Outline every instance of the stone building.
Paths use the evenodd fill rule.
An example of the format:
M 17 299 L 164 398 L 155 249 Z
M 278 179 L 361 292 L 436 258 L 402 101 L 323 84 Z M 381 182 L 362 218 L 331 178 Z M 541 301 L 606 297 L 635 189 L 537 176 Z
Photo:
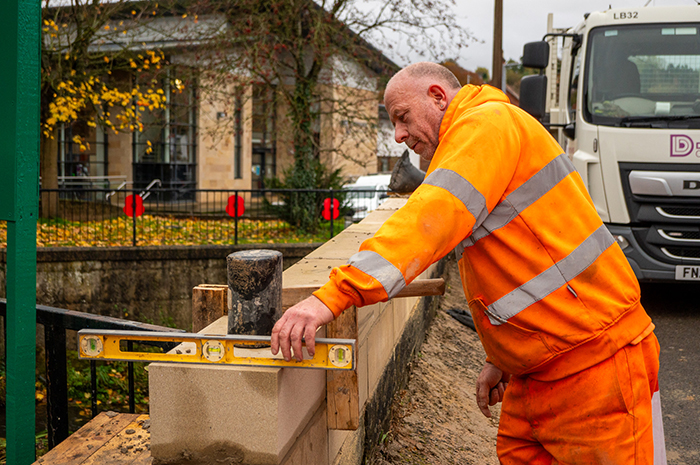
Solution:
M 59 130 L 57 149 L 59 185 L 66 187 L 83 183 L 96 187 L 115 186 L 126 182 L 140 189 L 158 178 L 163 187 L 187 191 L 194 189 L 256 189 L 264 187 L 266 178 L 280 176 L 293 161 L 293 135 L 286 107 L 268 86 L 249 82 L 245 86 L 222 88 L 220 82 L 216 85 L 200 70 L 211 68 L 211 63 L 182 31 L 185 18 L 171 15 L 151 21 L 146 31 L 135 25 L 123 39 L 145 50 L 162 50 L 169 62 L 176 65 L 162 84 L 168 104 L 163 111 L 144 115 L 144 131 L 115 133 L 100 128 L 92 129 L 82 121 Z M 328 169 L 342 168 L 343 175 L 349 179 L 378 171 L 377 131 L 379 119 L 379 95 L 381 76 L 393 73 L 398 67 L 382 54 L 369 65 L 349 55 L 336 54 L 326 61 L 328 65 L 321 72 L 319 89 L 329 102 L 342 101 L 344 105 L 353 107 L 352 113 L 335 112 L 331 103 L 312 124 L 319 158 Z M 197 27 L 204 31 L 226 24 L 226 19 L 215 13 L 198 18 Z M 76 134 L 86 135 L 89 149 L 81 151 L 73 139 Z M 107 53 L 125 44 L 103 44 L 97 40 L 94 47 Z M 179 78 L 181 72 L 186 85 L 179 89 L 171 84 Z M 279 82 L 278 86 L 293 85 L 293 82 Z M 235 71 L 231 71 L 231 82 L 235 81 Z M 373 130 L 374 137 L 366 137 Z

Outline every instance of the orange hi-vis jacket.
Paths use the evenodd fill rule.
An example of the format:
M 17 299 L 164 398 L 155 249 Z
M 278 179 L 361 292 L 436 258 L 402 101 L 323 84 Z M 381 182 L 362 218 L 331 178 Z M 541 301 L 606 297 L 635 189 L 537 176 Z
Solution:
M 331 270 L 330 281 L 314 294 L 337 315 L 352 305 L 362 306 L 390 299 L 430 265 L 455 249 L 466 296 L 488 360 L 503 370 L 514 375 L 528 375 L 541 380 L 559 379 L 594 365 L 613 355 L 622 347 L 650 333 L 654 327 L 640 303 L 640 289 L 635 276 L 622 251 L 600 219 L 578 173 L 555 140 L 536 120 L 508 102 L 504 94 L 492 87 L 464 86 L 448 106 L 440 127 L 439 144 L 422 185 L 411 195 L 406 204 L 387 220 L 373 237 L 363 242 L 358 253 L 351 257 L 348 264 Z

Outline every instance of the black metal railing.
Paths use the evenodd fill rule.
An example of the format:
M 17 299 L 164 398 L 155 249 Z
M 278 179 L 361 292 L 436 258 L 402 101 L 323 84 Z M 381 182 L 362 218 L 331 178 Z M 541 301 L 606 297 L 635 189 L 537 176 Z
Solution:
M 166 189 L 152 188 L 147 193 L 141 190 L 77 189 L 42 189 L 40 197 L 40 218 L 38 226 L 38 246 L 111 246 L 233 244 L 276 241 L 323 240 L 331 238 L 352 221 L 358 221 L 375 208 L 388 196 L 388 192 L 370 189 L 350 190 L 319 189 L 313 190 L 293 190 L 283 189 L 249 190 Z M 311 215 L 318 220 L 316 233 L 299 237 L 301 233 L 290 213 L 292 203 L 305 205 L 305 214 Z
M 37 305 L 37 323 L 44 325 L 44 336 L 46 372 L 47 427 L 49 450 L 69 436 L 68 365 L 66 330 L 78 331 L 84 329 L 104 329 L 150 331 L 184 332 L 183 330 L 92 314 L 45 306 Z M 96 361 L 90 361 L 91 385 L 91 414 L 93 418 L 98 414 Z M 128 362 L 128 412 L 135 413 L 135 393 L 133 363 Z M 0 299 L 0 316 L 6 317 L 6 299 Z M 166 351 L 170 347 L 163 347 Z

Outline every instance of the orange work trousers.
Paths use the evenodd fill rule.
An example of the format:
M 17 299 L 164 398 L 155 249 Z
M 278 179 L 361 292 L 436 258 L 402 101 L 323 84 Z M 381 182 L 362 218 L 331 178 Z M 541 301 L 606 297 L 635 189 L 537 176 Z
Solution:
M 526 377 L 512 377 L 507 387 L 502 407 L 497 442 L 497 451 L 500 462 L 505 465 L 576 464 L 653 465 L 657 454 L 656 465 L 666 465 L 658 392 L 659 344 L 653 332 L 639 343 L 622 348 L 612 357 L 588 369 L 559 380 L 545 382 Z

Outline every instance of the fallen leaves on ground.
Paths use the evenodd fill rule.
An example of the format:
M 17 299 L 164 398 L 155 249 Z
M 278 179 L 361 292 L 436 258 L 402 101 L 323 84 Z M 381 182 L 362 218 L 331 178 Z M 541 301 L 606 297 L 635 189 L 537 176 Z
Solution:
M 252 219 L 240 219 L 236 222 L 233 218 L 204 218 L 145 215 L 136 219 L 135 226 L 132 218 L 122 217 L 93 221 L 71 221 L 60 219 L 40 220 L 37 225 L 37 247 L 63 247 L 67 246 L 88 247 L 133 246 L 135 236 L 137 246 L 184 245 L 218 245 L 238 243 L 274 243 L 278 242 L 297 243 L 323 242 L 330 238 L 330 230 L 327 224 L 322 225 L 316 234 L 301 233 L 284 221 L 277 219 L 256 220 Z M 7 224 L 0 221 L 0 247 L 7 247 Z M 334 229 L 337 233 L 343 227 L 336 222 Z

